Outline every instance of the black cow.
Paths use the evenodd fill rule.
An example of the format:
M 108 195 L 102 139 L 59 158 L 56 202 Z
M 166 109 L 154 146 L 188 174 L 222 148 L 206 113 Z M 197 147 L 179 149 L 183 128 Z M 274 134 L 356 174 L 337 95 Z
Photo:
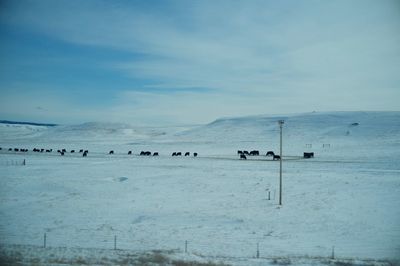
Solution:
M 147 151 L 143 154 L 146 156 L 151 156 L 151 152 L 149 151 Z
M 248 158 L 243 154 L 241 154 L 240 157 L 240 159 L 242 159 L 246 160 Z
M 75 153 L 75 150 L 71 150 L 71 153 Z
M 190 156 L 190 152 L 187 152 L 186 151 L 185 156 Z
M 247 151 L 243 151 L 244 156 L 245 155 L 249 155 L 249 152 Z
M 177 156 L 175 151 L 174 153 L 173 151 L 172 156 Z
M 193 152 L 193 156 L 196 157 L 198 156 L 198 153 L 195 152 L 194 154 Z
M 64 156 L 64 152 L 61 152 L 61 156 Z
M 182 156 L 182 153 L 181 152 L 177 152 L 176 155 L 177 156 Z
M 131 155 L 132 153 L 132 151 L 128 151 L 128 155 Z
M 86 150 L 85 149 L 84 153 L 88 153 L 90 151 Z
M 159 156 L 159 153 L 158 152 L 154 152 L 153 155 L 154 156 Z
M 20 150 L 18 148 L 14 148 L 14 151 L 17 152 Z
M 85 157 L 87 157 L 87 153 L 85 151 L 82 156 Z
M 239 150 L 237 152 L 238 155 L 243 154 L 243 151 Z
M 9 148 L 8 151 L 12 151 L 12 148 Z
M 144 153 L 146 152 L 142 151 L 140 152 L 140 156 L 142 156 L 146 154 Z
M 43 152 L 44 152 L 45 149 L 40 149 L 41 154 Z
M 250 152 L 249 155 L 254 156 L 258 156 L 259 155 L 259 151 L 255 150 L 254 150 Z
M 110 154 L 114 154 L 114 151 L 112 150 L 108 153 Z
M 83 153 L 84 151 L 85 150 L 81 149 L 80 148 L 79 153 Z
M 313 158 L 314 156 L 314 152 L 304 152 L 303 157 L 304 158 Z
M 268 151 L 266 155 L 267 156 L 274 156 L 275 155 L 273 151 Z
M 66 153 L 66 149 L 62 149 L 62 152 Z
M 278 155 L 274 155 L 273 158 L 273 160 L 281 160 L 281 157 Z

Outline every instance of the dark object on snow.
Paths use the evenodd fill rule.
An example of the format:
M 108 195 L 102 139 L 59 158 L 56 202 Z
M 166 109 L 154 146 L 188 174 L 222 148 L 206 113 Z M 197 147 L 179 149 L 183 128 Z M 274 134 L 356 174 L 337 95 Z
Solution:
M 159 156 L 159 153 L 158 152 L 154 152 L 153 155 L 154 156 Z
M 112 150 L 108 153 L 110 154 L 114 154 L 114 151 Z
M 185 156 L 190 156 L 190 152 L 187 152 L 186 151 Z
M 85 151 L 82 156 L 85 157 L 87 157 L 87 152 Z
M 267 156 L 274 156 L 275 155 L 273 151 L 268 151 L 266 155 Z
M 12 151 L 12 148 L 9 148 L 8 151 Z
M 198 156 L 198 153 L 195 152 L 194 154 L 193 152 L 193 156 L 196 157 Z
M 80 148 L 79 153 L 83 153 L 84 151 L 85 150 L 81 149 Z
M 71 153 L 75 153 L 75 150 L 71 150 Z
M 281 160 L 281 157 L 278 155 L 274 155 L 273 158 L 273 160 Z
M 177 156 L 182 156 L 182 153 L 181 152 L 177 152 L 176 155 Z
M 128 155 L 131 155 L 132 153 L 132 151 L 128 151 Z
M 239 150 L 237 152 L 238 155 L 243 154 L 243 151 Z
M 249 152 L 247 151 L 243 151 L 244 156 L 245 155 L 249 155 Z
M 18 148 L 14 148 L 14 151 L 17 152 L 20 150 Z
M 64 156 L 64 152 L 59 153 L 62 155 L 60 156 Z
M 143 155 L 147 156 L 151 156 L 151 152 L 149 151 L 147 151 L 143 153 L 145 154 Z
M 354 126 L 358 126 L 360 124 L 358 123 L 353 123 L 350 125 Z
M 304 158 L 313 158 L 314 156 L 314 152 L 304 152 L 303 157 Z
M 246 160 L 248 158 L 243 154 L 241 154 L 240 157 L 240 159 L 242 159 Z
M 175 151 L 174 153 L 173 151 L 172 156 L 177 156 Z
M 258 156 L 259 155 L 259 151 L 258 150 L 254 150 L 250 152 L 249 155 L 254 156 Z

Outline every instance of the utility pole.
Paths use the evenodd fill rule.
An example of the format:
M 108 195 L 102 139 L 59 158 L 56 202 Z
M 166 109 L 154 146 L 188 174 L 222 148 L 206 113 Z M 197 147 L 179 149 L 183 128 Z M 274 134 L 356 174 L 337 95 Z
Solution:
M 282 152 L 282 129 L 284 122 L 284 120 L 279 120 L 278 123 L 279 123 L 280 131 L 280 165 L 280 175 L 279 173 L 280 178 L 279 185 L 280 183 L 279 190 L 279 205 L 282 206 L 282 159 L 283 161 Z

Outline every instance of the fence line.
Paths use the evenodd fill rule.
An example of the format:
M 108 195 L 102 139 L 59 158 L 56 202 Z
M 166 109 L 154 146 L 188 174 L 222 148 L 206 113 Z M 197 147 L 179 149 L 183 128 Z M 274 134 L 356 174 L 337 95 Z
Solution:
M 7 159 L 9 160 L 0 160 L 0 166 L 22 166 L 26 165 L 26 159 L 17 159 L 11 160 Z
M 223 239 L 208 239 L 205 237 L 201 239 L 191 238 L 186 238 L 162 239 L 150 236 L 139 238 L 132 234 L 124 234 L 121 232 L 111 232 L 108 234 L 90 234 L 78 233 L 74 235 L 69 233 L 59 234 L 48 232 L 26 236 L 10 235 L 0 231 L 1 238 L 0 243 L 4 245 L 10 244 L 25 245 L 29 245 L 46 248 L 48 247 L 55 248 L 61 247 L 74 248 L 92 248 L 112 250 L 125 250 L 138 251 L 161 250 L 178 250 L 185 253 L 200 254 L 212 257 L 232 257 L 255 258 L 264 258 L 278 256 L 303 257 L 346 258 L 391 258 L 400 253 L 400 247 L 389 249 L 382 247 L 371 246 L 365 243 L 355 245 L 335 243 L 327 243 L 323 246 L 315 246 L 311 245 L 307 246 L 289 245 L 285 242 L 278 242 L 273 240 L 253 238 L 239 239 L 227 237 Z

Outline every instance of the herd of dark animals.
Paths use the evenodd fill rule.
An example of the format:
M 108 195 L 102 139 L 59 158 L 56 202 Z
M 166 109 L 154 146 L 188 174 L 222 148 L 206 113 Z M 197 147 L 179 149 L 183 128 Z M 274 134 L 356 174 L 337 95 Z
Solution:
M 241 157 L 239 158 L 245 160 L 247 159 L 246 155 L 249 156 L 259 156 L 260 154 L 261 153 L 257 150 L 249 151 L 251 152 L 244 150 L 245 151 L 239 150 L 238 149 L 237 154 Z M 276 154 L 272 151 L 268 151 L 266 154 L 267 157 L 272 156 L 273 160 L 279 160 L 282 158 L 278 155 L 274 155 Z
M 246 155 L 249 156 L 259 156 L 261 153 L 257 150 L 249 151 L 243 150 L 238 150 L 237 153 L 242 161 L 247 159 Z M 159 152 L 141 151 L 139 156 L 159 156 Z M 276 154 L 272 151 L 268 151 L 266 154 L 267 157 L 271 156 L 273 160 L 279 160 L 282 158 L 278 155 L 274 155 Z M 42 149 L 35 148 L 31 151 L 41 153 L 45 152 L 46 153 L 50 153 L 54 150 L 50 149 Z M 307 159 L 314 158 L 314 152 L 303 152 L 303 158 Z M 28 152 L 28 149 L 20 148 L 9 148 L 8 151 L 21 152 Z M 80 149 L 79 151 L 82 155 L 82 157 L 87 157 L 89 150 Z M 57 150 L 57 151 L 62 157 L 67 152 L 66 148 L 65 149 Z M 178 156 L 182 156 L 182 152 L 173 152 L 171 156 L 173 157 Z M 185 157 L 190 156 L 190 151 L 183 154 Z M 108 155 L 114 154 L 114 150 L 110 150 Z M 198 153 L 194 152 L 192 157 L 197 157 Z M 128 155 L 133 155 L 132 151 L 128 151 Z M 75 153 L 75 150 L 70 150 L 70 153 Z M 2 150 L 1 146 L 0 150 Z
M 245 160 L 247 159 L 246 155 L 249 156 L 259 156 L 260 154 L 258 150 L 249 151 L 243 150 L 245 151 L 239 150 L 238 149 L 237 153 L 240 157 L 240 159 Z M 273 160 L 281 160 L 281 159 L 280 155 L 276 155 L 273 151 L 268 151 L 266 154 L 267 157 L 271 156 Z M 303 154 L 303 158 L 307 159 L 312 158 L 314 158 L 314 152 L 304 152 Z
M 142 151 L 141 151 L 139 155 L 140 156 L 159 156 L 159 152 Z M 51 153 L 54 149 L 42 149 L 34 148 L 32 151 L 34 152 L 43 153 L 43 152 L 47 153 Z M 14 148 L 9 148 L 8 151 L 21 152 L 27 152 L 30 150 L 26 149 Z M 81 152 L 83 157 L 87 157 L 87 155 L 89 152 L 88 150 L 80 149 L 79 152 L 80 154 Z M 66 149 L 60 149 L 56 151 L 62 156 L 68 152 Z M 175 152 L 171 155 L 174 156 L 182 156 L 182 152 Z M 197 157 L 199 153 L 194 152 L 192 157 Z M 110 155 L 114 154 L 114 150 L 110 150 L 108 154 Z M 132 151 L 128 151 L 127 155 L 133 155 Z M 183 155 L 187 156 L 190 156 L 190 152 L 187 152 Z M 75 150 L 70 150 L 69 152 L 71 153 L 75 153 Z M 0 150 L 2 150 L 1 146 Z

